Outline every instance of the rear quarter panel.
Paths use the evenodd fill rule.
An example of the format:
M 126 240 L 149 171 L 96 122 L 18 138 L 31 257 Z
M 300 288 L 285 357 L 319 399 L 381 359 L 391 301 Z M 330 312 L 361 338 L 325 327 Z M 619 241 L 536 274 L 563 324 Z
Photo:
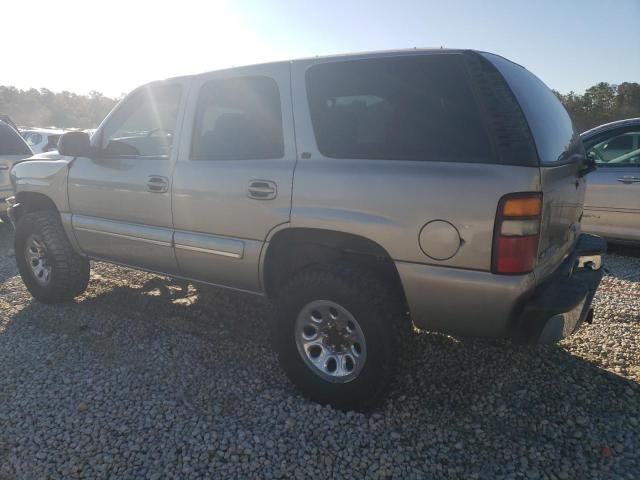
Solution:
M 308 68 L 324 60 L 295 61 L 292 67 L 292 85 L 296 134 L 299 157 L 295 172 L 291 218 L 292 227 L 329 229 L 364 236 L 380 244 L 394 260 L 486 271 L 490 270 L 493 232 L 496 211 L 499 199 L 505 194 L 515 192 L 540 191 L 540 170 L 536 167 L 512 166 L 488 164 L 429 162 L 392 160 L 336 159 L 323 156 L 317 146 L 311 122 L 306 94 L 305 73 Z M 454 256 L 446 260 L 436 260 L 424 254 L 419 243 L 419 235 L 423 226 L 432 220 L 444 220 L 451 223 L 459 233 L 462 243 Z

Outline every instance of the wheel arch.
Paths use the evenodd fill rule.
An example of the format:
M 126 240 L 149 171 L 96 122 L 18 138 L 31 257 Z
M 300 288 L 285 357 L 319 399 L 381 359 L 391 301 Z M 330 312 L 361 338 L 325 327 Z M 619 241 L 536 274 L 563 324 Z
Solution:
M 16 206 L 13 211 L 13 215 L 15 223 L 19 222 L 20 217 L 25 214 L 37 211 L 44 210 L 54 211 L 60 213 L 58 208 L 54 201 L 48 196 L 42 193 L 30 191 L 21 191 L 16 194 L 15 197 Z
M 274 297 L 287 279 L 299 271 L 311 265 L 327 265 L 342 262 L 352 262 L 373 270 L 386 280 L 390 287 L 394 289 L 405 306 L 407 305 L 399 273 L 392 258 L 384 247 L 372 240 L 362 236 L 339 231 L 313 228 L 284 228 L 274 233 L 268 242 L 262 268 L 262 283 L 267 296 Z

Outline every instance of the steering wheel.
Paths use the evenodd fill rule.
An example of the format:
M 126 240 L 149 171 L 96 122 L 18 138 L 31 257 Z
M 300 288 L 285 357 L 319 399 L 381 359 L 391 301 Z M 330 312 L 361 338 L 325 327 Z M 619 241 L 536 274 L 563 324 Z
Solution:
M 149 137 L 153 136 L 158 132 L 164 132 L 164 136 L 167 137 L 173 137 L 174 133 L 174 131 L 170 129 L 159 127 L 160 128 L 155 128 L 149 131 L 148 131 L 146 136 Z
M 593 153 L 602 163 L 607 163 L 607 161 L 603 156 L 601 152 L 596 149 L 592 149 L 589 153 Z

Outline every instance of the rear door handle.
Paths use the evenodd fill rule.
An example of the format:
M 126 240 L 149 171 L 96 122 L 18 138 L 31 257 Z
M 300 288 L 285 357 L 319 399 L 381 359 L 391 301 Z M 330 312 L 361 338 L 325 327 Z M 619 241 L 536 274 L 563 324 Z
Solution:
M 271 200 L 276 198 L 277 194 L 277 186 L 275 182 L 268 180 L 251 180 L 247 190 L 249 198 L 260 200 Z
M 627 184 L 636 183 L 640 183 L 640 177 L 634 176 L 624 176 L 622 177 L 617 179 L 618 182 L 621 182 Z
M 148 178 L 147 184 L 147 188 L 149 192 L 156 193 L 167 193 L 169 185 L 169 181 L 167 177 L 161 176 L 153 175 Z

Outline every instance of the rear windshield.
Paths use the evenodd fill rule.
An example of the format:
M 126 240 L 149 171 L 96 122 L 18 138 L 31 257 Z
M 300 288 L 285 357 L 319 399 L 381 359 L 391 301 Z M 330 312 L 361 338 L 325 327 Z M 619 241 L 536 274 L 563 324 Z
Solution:
M 335 158 L 351 158 L 485 163 L 491 161 L 492 152 L 468 79 L 462 57 L 456 54 L 433 54 L 389 57 L 325 63 L 311 67 L 307 72 L 306 81 L 310 112 L 318 148 L 323 155 Z
M 539 157 L 542 164 L 551 164 L 572 159 L 572 155 L 583 151 L 579 137 L 567 112 L 561 103 L 549 88 L 537 77 L 523 67 L 494 54 L 482 53 L 485 57 L 496 67 L 506 80 L 518 101 L 527 119 L 535 141 Z
M 28 146 L 21 136 L 11 127 L 4 123 L 0 123 L 0 155 L 21 155 L 30 156 L 32 153 Z

